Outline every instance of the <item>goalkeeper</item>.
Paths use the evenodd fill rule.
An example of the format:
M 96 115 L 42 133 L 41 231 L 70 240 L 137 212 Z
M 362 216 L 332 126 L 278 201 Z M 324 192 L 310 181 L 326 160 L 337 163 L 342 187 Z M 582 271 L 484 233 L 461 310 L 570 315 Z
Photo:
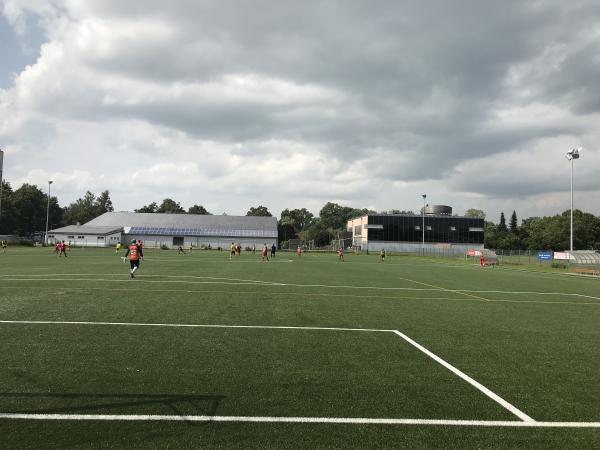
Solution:
M 140 261 L 143 257 L 143 252 L 141 247 L 137 244 L 136 240 L 132 240 L 131 244 L 126 251 L 125 255 L 123 257 L 124 261 L 129 255 L 130 267 L 130 277 L 135 278 L 134 273 L 139 269 Z

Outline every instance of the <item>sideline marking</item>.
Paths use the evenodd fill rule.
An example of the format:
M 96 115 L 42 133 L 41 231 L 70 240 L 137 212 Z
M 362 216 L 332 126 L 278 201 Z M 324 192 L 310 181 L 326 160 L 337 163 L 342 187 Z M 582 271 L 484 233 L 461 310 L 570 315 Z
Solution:
M 0 413 L 0 419 L 50 420 L 107 421 L 175 421 L 198 422 L 232 422 L 277 423 L 317 423 L 340 424 L 371 424 L 394 425 L 414 425 L 478 427 L 518 427 L 541 428 L 600 428 L 600 422 L 541 422 L 474 420 L 426 419 L 363 418 L 325 417 L 276 417 L 254 416 L 212 416 L 190 415 L 108 415 L 86 414 L 34 414 L 12 413 Z
M 592 303 L 550 302 L 489 299 L 472 294 L 477 293 L 494 293 L 510 295 L 519 295 L 560 296 L 584 298 L 600 301 L 600 297 L 585 294 L 558 292 L 514 291 L 486 290 L 454 289 L 449 289 L 404 278 L 404 280 L 430 287 L 426 288 L 391 287 L 339 285 L 301 284 L 273 282 L 269 281 L 214 277 L 190 276 L 185 275 L 177 276 L 141 275 L 134 283 L 171 284 L 179 283 L 184 284 L 199 284 L 248 285 L 293 287 L 308 288 L 348 289 L 367 290 L 398 291 L 439 291 L 460 294 L 482 301 L 489 302 L 538 303 L 557 304 L 596 304 Z M 76 281 L 86 281 L 109 282 L 131 283 L 130 278 L 120 277 L 121 274 L 48 274 L 38 275 L 34 274 L 24 275 L 13 274 L 9 275 L 1 274 L 0 279 L 7 281 L 48 281 L 53 282 Z M 120 278 L 107 279 L 103 278 L 60 278 L 65 276 L 92 276 L 90 275 L 115 276 Z M 164 280 L 153 280 L 148 278 L 182 278 L 203 279 L 212 281 Z M 58 278 L 47 278 L 53 276 Z
M 535 420 L 484 386 L 455 367 L 441 358 L 398 330 L 394 330 L 393 332 L 409 343 L 443 366 L 458 376 L 490 398 L 521 419 L 526 422 L 535 422 Z
M 382 329 L 354 328 L 332 327 L 311 327 L 289 326 L 246 325 L 203 324 L 180 324 L 158 323 L 113 322 L 70 321 L 34 321 L 12 320 L 0 320 L 0 323 L 13 324 L 51 324 L 74 325 L 93 325 L 132 326 L 170 327 L 193 328 L 230 328 L 253 329 L 282 329 L 305 330 L 340 331 L 384 332 L 393 332 L 396 330 Z
M 128 322 L 101 322 L 79 321 L 44 321 L 0 320 L 0 323 L 13 324 L 50 324 L 73 325 L 92 325 L 135 326 L 171 327 L 192 328 L 227 328 L 250 329 L 282 329 L 305 330 L 336 331 L 384 332 L 394 333 L 419 350 L 446 368 L 521 419 L 527 422 L 535 422 L 535 420 L 481 384 L 421 345 L 406 335 L 397 330 L 383 329 L 350 328 L 334 327 L 310 327 L 288 326 L 244 325 L 233 325 L 189 324 L 142 323 Z

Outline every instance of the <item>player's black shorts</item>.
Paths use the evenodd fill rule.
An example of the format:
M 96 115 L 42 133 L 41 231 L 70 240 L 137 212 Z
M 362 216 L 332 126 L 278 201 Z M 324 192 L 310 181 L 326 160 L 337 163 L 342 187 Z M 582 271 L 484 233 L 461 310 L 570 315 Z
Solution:
M 140 268 L 139 267 L 140 260 L 138 259 L 136 260 L 130 260 L 130 266 L 132 270 L 135 266 L 136 267 Z

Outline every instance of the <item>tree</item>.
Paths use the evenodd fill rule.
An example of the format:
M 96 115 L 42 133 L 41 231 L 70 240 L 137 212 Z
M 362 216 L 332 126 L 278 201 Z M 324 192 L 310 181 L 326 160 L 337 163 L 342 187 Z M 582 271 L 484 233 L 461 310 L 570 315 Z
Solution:
M 501 212 L 500 219 L 500 221 L 498 227 L 499 232 L 507 232 L 508 230 L 506 223 L 505 217 L 503 212 Z
M 88 190 L 84 196 L 84 197 L 78 199 L 66 207 L 64 214 L 65 222 L 70 225 L 78 223 L 84 223 L 89 221 L 95 217 L 94 205 L 95 197 L 93 193 Z
M 140 207 L 142 208 L 137 209 L 133 210 L 137 213 L 156 213 L 158 208 L 157 204 L 156 202 L 152 202 L 151 204 Z
M 64 211 L 64 221 L 68 224 L 85 223 L 107 212 L 110 212 L 114 210 L 108 189 L 101 193 L 97 198 L 92 192 L 88 191 L 86 193 L 83 197 L 70 204 Z
M 464 215 L 465 217 L 480 218 L 485 219 L 486 215 L 484 211 L 479 209 L 471 208 L 466 211 Z
M 180 214 L 184 214 L 186 213 L 179 203 L 169 198 L 165 198 L 162 202 L 160 206 L 157 208 L 156 213 L 161 213 Z
M 291 226 L 296 234 L 302 231 L 312 224 L 314 220 L 314 215 L 305 208 L 301 209 L 294 209 L 292 210 L 286 209 L 281 212 L 281 217 L 279 223 L 282 225 L 287 225 Z
M 12 234 L 17 232 L 17 212 L 14 203 L 14 194 L 10 183 L 6 181 L 2 181 L 2 193 L 0 219 L 0 234 Z
M 516 211 L 513 210 L 513 213 L 512 213 L 509 225 L 509 229 L 511 233 L 516 234 L 518 231 L 518 225 Z
M 115 211 L 110 197 L 109 191 L 105 190 L 97 197 L 94 203 L 95 211 L 96 216 L 98 216 L 105 213 Z
M 206 210 L 203 206 L 195 204 L 188 209 L 188 214 L 207 215 L 211 215 L 211 213 Z
M 272 214 L 268 211 L 267 207 L 260 205 L 262 206 L 255 207 L 251 207 L 247 213 L 246 212 L 246 216 L 257 216 L 272 217 Z
M 314 244 L 318 247 L 322 247 L 328 245 L 335 236 L 331 228 L 326 227 L 321 219 L 316 219 L 307 229 L 300 233 L 300 238 L 304 241 L 314 241 Z
M 13 197 L 16 219 L 15 232 L 22 236 L 31 235 L 40 231 L 45 230 L 47 202 L 47 195 L 36 186 L 25 183 L 13 193 Z

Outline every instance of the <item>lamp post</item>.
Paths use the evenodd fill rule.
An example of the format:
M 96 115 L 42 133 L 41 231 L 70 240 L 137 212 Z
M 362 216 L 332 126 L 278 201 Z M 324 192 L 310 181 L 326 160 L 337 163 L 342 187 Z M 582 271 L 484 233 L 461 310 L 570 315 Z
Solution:
M 425 223 L 424 219 L 425 207 L 426 194 L 422 194 L 423 200 L 422 219 L 422 252 L 424 257 L 425 251 L 425 245 L 424 247 L 425 241 Z
M 576 149 L 572 149 L 567 152 L 566 157 L 571 163 L 571 175 L 570 179 L 571 185 L 571 203 L 570 224 L 570 252 L 573 252 L 573 160 L 580 158 L 579 152 L 583 149 L 580 147 Z
M 48 182 L 48 189 L 47 208 L 46 226 L 45 233 L 45 238 L 44 240 L 46 245 L 48 245 L 48 232 L 49 212 L 50 192 L 50 187 L 53 182 L 54 181 L 50 180 Z

